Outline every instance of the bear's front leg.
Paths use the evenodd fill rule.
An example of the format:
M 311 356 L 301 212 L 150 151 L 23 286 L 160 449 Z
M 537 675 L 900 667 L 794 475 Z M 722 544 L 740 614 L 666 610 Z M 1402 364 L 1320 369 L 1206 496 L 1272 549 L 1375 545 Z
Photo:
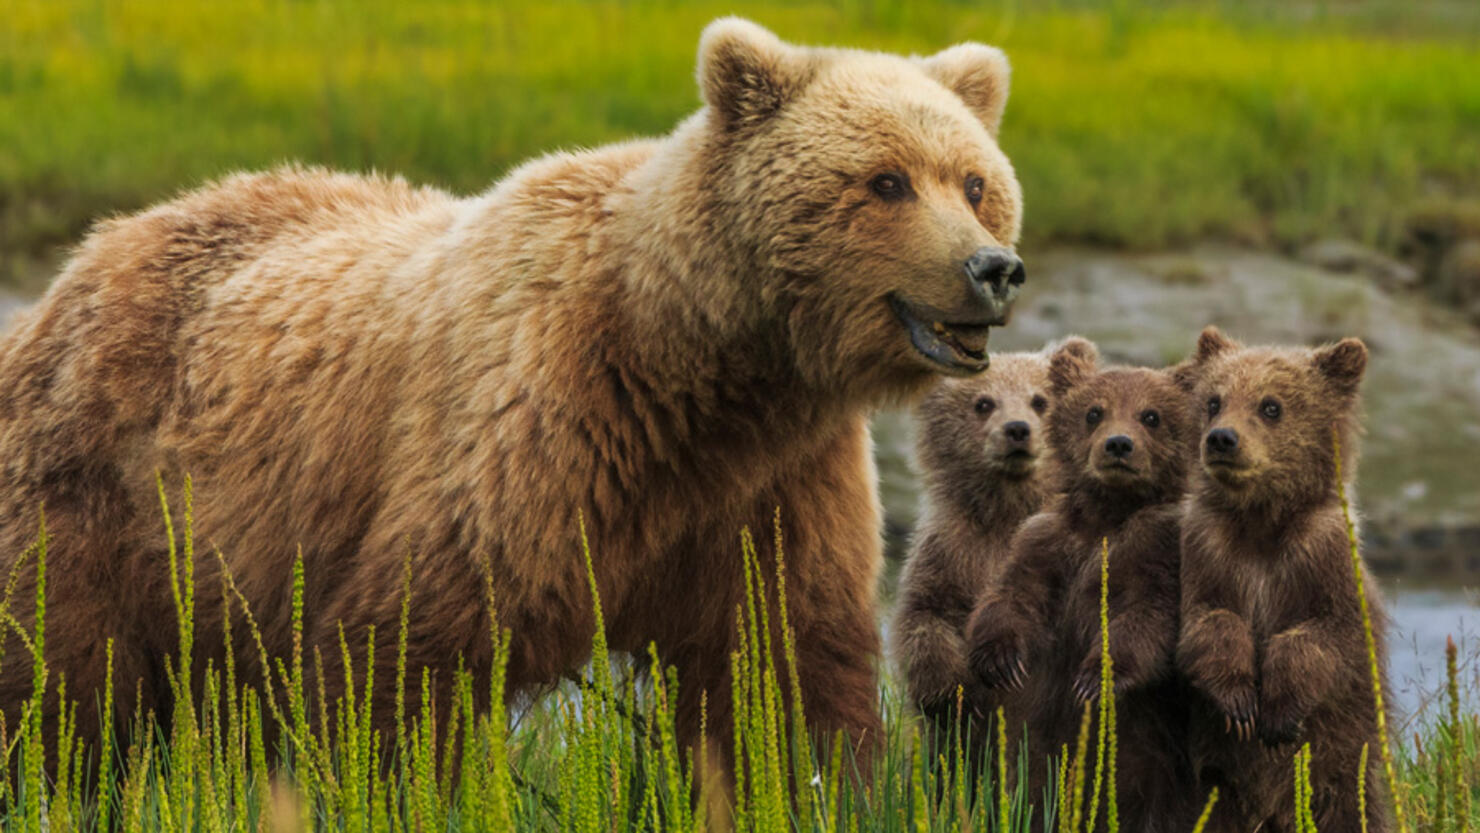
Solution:
M 1064 553 L 1060 544 L 1064 535 L 1057 517 L 1046 513 L 1029 519 L 1014 536 L 1010 559 L 997 580 L 983 591 L 966 625 L 968 663 L 982 685 L 988 689 L 1017 688 L 1026 680 L 1032 652 L 1048 642 L 1050 628 L 1049 619 L 1060 605 Z
M 989 592 L 973 613 L 967 626 L 968 663 L 981 684 L 988 689 L 1017 689 L 1026 680 L 1029 658 L 1027 633 L 1037 630 L 1021 609 L 996 593 Z
M 1334 684 L 1341 662 L 1327 647 L 1329 637 L 1316 625 L 1306 624 L 1287 629 L 1271 638 L 1265 650 L 1260 676 L 1258 735 L 1267 746 L 1277 746 L 1295 741 L 1300 734 L 1304 720 L 1326 697 Z
M 867 423 L 859 417 L 822 448 L 822 452 L 781 478 L 773 500 L 765 501 L 768 518 L 779 508 L 789 622 L 794 634 L 797 670 L 806 720 L 820 746 L 829 747 L 834 733 L 843 730 L 859 760 L 860 771 L 868 772 L 867 761 L 882 741 L 877 670 L 881 652 L 876 591 L 882 560 L 881 517 Z M 771 572 L 774 562 L 762 556 L 763 574 Z M 785 663 L 778 643 L 777 665 Z
M 1257 703 L 1255 684 L 1254 649 L 1251 627 L 1242 617 L 1227 609 L 1194 608 L 1184 624 L 1177 648 L 1178 664 L 1194 686 L 1208 696 L 1225 718 L 1225 730 L 1236 731 L 1242 740 L 1253 735 Z

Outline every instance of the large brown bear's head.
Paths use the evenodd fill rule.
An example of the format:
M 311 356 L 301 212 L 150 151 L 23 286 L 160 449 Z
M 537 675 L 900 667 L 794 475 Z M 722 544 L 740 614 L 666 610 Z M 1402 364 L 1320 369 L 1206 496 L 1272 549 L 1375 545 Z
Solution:
M 754 293 L 754 307 L 781 326 L 802 378 L 821 387 L 882 384 L 898 393 L 913 393 L 937 374 L 970 375 L 987 368 L 987 327 L 1004 323 L 1026 272 L 1013 249 L 1020 230 L 1021 192 L 1011 166 L 995 138 L 1008 94 L 1009 66 L 1000 50 L 968 42 L 923 59 L 861 51 L 797 47 L 746 21 L 730 18 L 711 23 L 701 38 L 698 75 L 706 106 L 694 128 L 702 131 L 703 189 L 726 246 L 755 268 L 753 279 L 742 291 Z
M 1335 495 L 1334 444 L 1340 437 L 1345 475 L 1350 480 L 1355 461 L 1360 386 L 1368 359 L 1366 346 L 1353 337 L 1319 348 L 1244 347 L 1211 326 L 1200 335 L 1196 351 L 1180 369 L 1201 413 L 1200 481 L 1225 502 L 1236 508 L 1270 507 L 1288 510 Z

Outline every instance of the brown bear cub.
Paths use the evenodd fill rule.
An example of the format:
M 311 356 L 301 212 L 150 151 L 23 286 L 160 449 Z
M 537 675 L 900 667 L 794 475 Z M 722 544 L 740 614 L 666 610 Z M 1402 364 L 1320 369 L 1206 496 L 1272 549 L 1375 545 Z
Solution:
M 1084 704 L 1098 698 L 1101 657 L 1100 604 L 1102 539 L 1109 539 L 1109 627 L 1119 719 L 1119 804 L 1122 827 L 1136 831 L 1185 830 L 1192 826 L 1191 785 L 1185 758 L 1183 691 L 1173 672 L 1173 651 L 1178 633 L 1179 521 L 1186 466 L 1197 427 L 1185 393 L 1171 371 L 1118 367 L 1099 369 L 1097 352 L 1087 343 L 1074 340 L 1053 355 L 1050 370 L 1049 445 L 1057 460 L 1058 488 L 1042 512 L 1025 521 L 1012 542 L 1010 561 L 979 601 L 968 624 L 969 662 L 984 687 L 994 690 L 1015 690 L 1032 707 L 1027 717 L 1029 749 L 1039 758 L 1031 768 L 1034 795 L 1045 771 L 1042 758 L 1075 741 Z
M 1021 353 L 993 356 L 989 370 L 977 377 L 942 381 L 915 410 L 916 454 L 921 470 L 925 500 L 924 513 L 903 570 L 891 639 L 892 654 L 904 677 L 908 699 L 932 721 L 935 737 L 944 737 L 957 720 L 957 689 L 964 694 L 960 717 L 976 720 L 976 731 L 986 730 L 982 720 L 999 705 L 978 683 L 966 664 L 965 624 L 978 595 L 1006 561 L 1012 536 L 1020 524 L 1039 509 L 1048 491 L 1049 469 L 1042 429 L 1048 405 L 1048 354 Z
M 1202 334 L 1195 356 L 1183 369 L 1195 387 L 1195 401 L 1202 412 L 1200 464 L 1192 478 L 1182 534 L 1182 630 L 1177 650 L 1177 663 L 1200 696 L 1194 698 L 1189 746 L 1202 793 L 1217 785 L 1221 793 L 1209 830 L 1293 830 L 1292 758 L 1300 742 L 1312 744 L 1311 791 L 1314 819 L 1321 831 L 1356 831 L 1361 829 L 1356 782 L 1362 747 L 1372 744 L 1365 776 L 1368 832 L 1390 827 L 1379 791 L 1376 720 L 1364 630 L 1335 465 L 1333 436 L 1340 436 L 1342 474 L 1349 492 L 1356 459 L 1358 392 L 1367 361 L 1366 347 L 1354 338 L 1318 349 L 1243 348 L 1211 327 Z M 1377 589 L 1363 568 L 1380 668 L 1385 668 L 1382 609 Z

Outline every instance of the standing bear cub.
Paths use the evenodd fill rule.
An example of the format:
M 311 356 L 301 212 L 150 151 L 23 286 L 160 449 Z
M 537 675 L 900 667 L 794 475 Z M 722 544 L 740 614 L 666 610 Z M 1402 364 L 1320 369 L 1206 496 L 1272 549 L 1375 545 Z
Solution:
M 1244 348 L 1211 327 L 1201 335 L 1195 357 L 1183 368 L 1193 381 L 1202 418 L 1200 463 L 1193 479 L 1182 536 L 1182 628 L 1177 661 L 1196 690 L 1190 749 L 1203 792 L 1216 785 L 1220 791 L 1209 831 L 1293 831 L 1292 758 L 1300 742 L 1312 744 L 1310 804 L 1321 831 L 1384 831 L 1390 826 L 1380 790 L 1376 718 L 1366 640 L 1339 487 L 1350 493 L 1356 462 L 1358 391 L 1368 358 L 1364 344 L 1353 338 L 1319 349 Z M 1379 667 L 1385 670 L 1384 617 L 1378 591 L 1363 565 L 1361 578 L 1370 607 Z M 1367 823 L 1361 826 L 1358 803 L 1358 769 L 1364 745 L 1370 745 L 1366 771 Z M 1342 457 L 1338 481 L 1333 439 L 1339 437 Z
M 1191 827 L 1181 688 L 1173 673 L 1173 652 L 1178 631 L 1180 501 L 1184 493 L 1185 466 L 1196 427 L 1185 394 L 1170 371 L 1117 367 L 1098 369 L 1098 355 L 1087 342 L 1070 341 L 1051 357 L 1049 443 L 1057 460 L 1059 487 L 1042 511 L 1023 524 L 1011 544 L 1010 561 L 980 599 L 967 627 L 971 666 L 987 689 L 1022 689 L 1021 700 L 1031 705 L 1027 718 L 1034 795 L 1044 775 L 1044 757 L 1074 743 L 1084 705 L 1099 696 L 1102 642 L 1100 614 L 1102 540 L 1109 541 L 1109 636 L 1119 719 L 1119 804 L 1124 828 L 1139 831 L 1182 831 Z
M 1019 525 L 1039 509 L 1049 489 L 1051 463 L 1041 429 L 1049 405 L 1048 357 L 1044 352 L 994 355 L 991 368 L 979 377 L 943 381 L 916 407 L 914 427 L 925 500 L 924 513 L 901 576 L 896 616 L 891 631 L 892 653 L 906 683 L 909 700 L 933 721 L 936 737 L 944 737 L 957 720 L 957 689 L 963 692 L 960 718 L 975 719 L 974 732 L 986 731 L 982 719 L 999 705 L 977 682 L 967 665 L 965 625 L 978 596 L 1007 560 L 1010 542 Z
M 179 650 L 155 473 L 173 488 L 194 477 L 197 599 L 221 599 L 217 546 L 274 657 L 293 651 L 293 562 L 304 559 L 304 650 L 331 658 L 307 687 L 333 704 L 345 691 L 338 627 L 357 651 L 375 629 L 374 716 L 385 729 L 395 713 L 402 560 L 413 558 L 406 652 L 410 682 L 428 667 L 441 714 L 462 667 L 485 698 L 494 661 L 488 598 L 513 639 L 507 672 L 511 692 L 539 690 L 588 659 L 596 621 L 580 534 L 585 529 L 611 648 L 636 652 L 652 643 L 683 680 L 677 710 L 683 744 L 695 742 L 706 692 L 710 728 L 727 737 L 735 607 L 744 592 L 740 529 L 769 527 L 779 506 L 800 679 L 795 680 L 812 726 L 825 735 L 841 729 L 864 751 L 879 739 L 875 587 L 883 552 L 867 417 L 876 406 L 917 397 L 941 377 L 985 370 L 988 328 L 1003 323 L 1025 272 L 1013 250 L 1022 216 L 1018 182 L 996 139 L 1008 92 L 1008 64 L 998 49 L 966 43 L 925 58 L 788 45 L 755 24 L 730 18 L 709 25 L 699 43 L 697 76 L 704 106 L 667 136 L 530 161 L 482 194 L 465 198 L 392 180 L 297 169 L 232 177 L 136 215 L 100 223 L 44 297 L 0 343 L 0 552 L 14 559 L 34 536 L 42 503 L 50 532 L 46 658 L 78 702 L 80 738 L 96 739 L 108 640 L 113 639 L 117 732 L 138 708 L 170 714 L 163 657 Z M 195 606 L 196 670 L 225 661 L 220 604 Z M 26 663 L 6 662 L 0 672 L 0 708 L 14 722 L 32 689 Z M 246 628 L 233 627 L 241 680 L 262 680 Z M 4 650 L 14 657 L 34 614 L 18 602 Z M 48 697 L 45 716 L 53 733 L 59 706 Z M 405 692 L 414 714 L 422 688 Z

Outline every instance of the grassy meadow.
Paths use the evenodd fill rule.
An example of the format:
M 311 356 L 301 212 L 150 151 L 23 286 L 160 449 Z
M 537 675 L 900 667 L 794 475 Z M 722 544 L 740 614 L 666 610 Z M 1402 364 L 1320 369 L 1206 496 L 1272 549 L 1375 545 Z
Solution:
M 340 634 L 338 661 L 351 670 L 347 692 L 330 704 L 313 684 L 327 661 L 321 652 L 303 647 L 303 560 L 291 575 L 294 635 L 291 657 L 268 657 L 246 601 L 225 572 L 218 596 L 196 586 L 189 479 L 173 512 L 163 481 L 158 493 L 169 544 L 167 569 L 179 630 L 178 652 L 166 660 L 174 704 L 169 716 L 135 712 L 125 736 L 105 736 L 102 750 L 80 748 L 76 734 L 78 704 L 45 662 L 47 533 L 42 513 L 36 542 L 12 567 L 0 608 L 0 623 L 22 635 L 25 652 L 0 659 L 30 666 L 34 688 L 11 738 L 0 728 L 0 830 L 36 833 L 106 830 L 221 831 L 617 831 L 950 831 L 1084 833 L 1118 825 L 1114 659 L 1109 650 L 1108 544 L 1101 550 L 1101 682 L 1099 699 L 1085 706 L 1077 743 L 1046 759 L 1010 739 L 1000 708 L 990 725 L 997 739 L 995 758 L 972 766 L 958 742 L 941 750 L 889 688 L 882 694 L 887 726 L 882 751 L 867 765 L 856 760 L 841 738 L 814 747 L 800 699 L 782 681 L 797 671 L 785 593 L 785 560 L 778 515 L 776 561 L 765 563 L 747 529 L 735 543 L 745 565 L 746 601 L 734 611 L 739 646 L 730 658 L 735 721 L 732 737 L 717 737 L 734 761 L 727 773 L 697 765 L 711 750 L 679 748 L 672 708 L 680 683 L 656 652 L 622 661 L 608 653 L 589 546 L 581 539 L 597 617 L 590 665 L 552 694 L 509 715 L 503 679 L 512 634 L 497 627 L 497 605 L 488 591 L 495 670 L 487 681 L 459 671 L 453 702 L 440 713 L 427 700 L 428 674 L 406 665 L 406 613 L 414 603 L 407 556 L 399 633 L 368 635 L 365 645 L 351 645 Z M 1390 742 L 1379 718 L 1381 742 L 1367 751 L 1381 761 L 1400 830 L 1461 831 L 1480 821 L 1473 804 L 1480 777 L 1480 715 L 1461 712 L 1453 642 L 1448 653 L 1449 711 L 1415 736 L 1414 752 Z M 262 655 L 263 678 L 239 679 L 229 647 L 223 667 L 194 668 L 196 611 L 204 604 L 224 604 L 225 645 L 234 627 L 247 630 Z M 396 685 L 419 681 L 424 703 L 414 710 L 397 697 L 392 731 L 376 732 L 370 692 L 376 671 L 368 662 L 377 639 L 397 639 Z M 1315 833 L 1309 783 L 1313 762 L 1309 744 L 1293 750 L 1292 813 L 1299 833 Z M 35 571 L 37 616 L 28 632 L 9 611 L 21 570 Z M 42 729 L 42 702 L 54 698 L 68 706 L 53 734 Z M 98 703 L 104 726 L 113 724 L 112 640 L 108 641 L 109 687 Z M 1048 768 L 1043 794 L 1029 795 L 1027 766 Z M 1383 701 L 1370 626 L 1367 639 L 1375 699 Z M 475 710 L 473 685 L 486 685 L 491 709 Z M 1348 524 L 1354 571 L 1359 571 L 1356 539 Z M 1361 806 L 1388 800 L 1386 795 L 1360 795 Z M 1218 799 L 1216 788 L 1201 802 L 1205 815 Z
M 852 0 L 839 3 L 593 2 L 510 0 L 249 0 L 193 4 L 167 0 L 6 0 L 0 38 L 0 281 L 34 290 L 48 276 L 59 251 L 99 215 L 138 207 L 225 171 L 298 160 L 354 169 L 378 168 L 466 192 L 482 189 L 520 160 L 539 152 L 663 132 L 699 104 L 692 71 L 698 32 L 714 16 L 741 11 L 791 40 L 925 53 L 968 38 L 1004 46 L 1015 65 L 1014 90 L 1001 137 L 1028 194 L 1028 243 L 1083 242 L 1149 248 L 1210 237 L 1277 245 L 1337 233 L 1392 247 L 1414 206 L 1480 193 L 1480 7 L 1464 0 L 1133 4 L 1108 0 L 1048 3 Z

